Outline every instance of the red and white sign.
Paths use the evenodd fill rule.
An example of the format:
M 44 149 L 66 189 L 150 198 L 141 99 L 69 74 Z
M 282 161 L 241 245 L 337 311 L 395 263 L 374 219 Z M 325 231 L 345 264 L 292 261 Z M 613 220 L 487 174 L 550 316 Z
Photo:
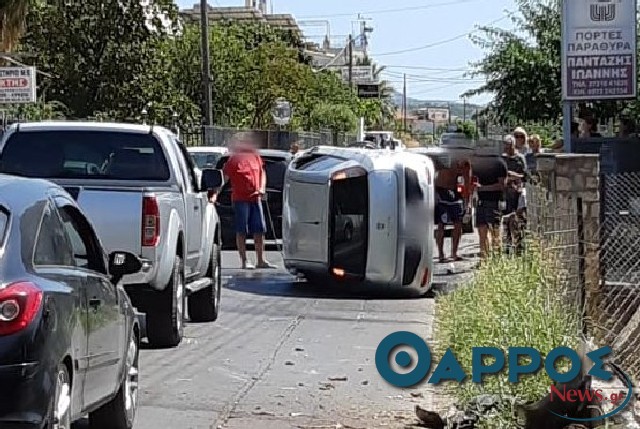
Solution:
M 36 102 L 36 71 L 35 67 L 0 67 L 0 103 L 5 104 L 32 103 Z

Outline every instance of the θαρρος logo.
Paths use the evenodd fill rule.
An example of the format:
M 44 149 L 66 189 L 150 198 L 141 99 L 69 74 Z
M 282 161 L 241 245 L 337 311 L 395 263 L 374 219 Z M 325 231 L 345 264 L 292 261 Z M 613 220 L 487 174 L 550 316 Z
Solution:
M 582 368 L 582 360 L 576 351 L 568 347 L 558 347 L 550 351 L 544 360 L 539 351 L 531 347 L 508 347 L 506 357 L 502 349 L 491 347 L 473 347 L 472 354 L 471 382 L 481 384 L 484 377 L 499 374 L 507 365 L 509 383 L 518 383 L 523 375 L 537 373 L 543 366 L 549 377 L 557 383 L 569 383 L 580 375 Z M 432 354 L 426 342 L 417 334 L 405 331 L 397 331 L 385 337 L 378 346 L 375 355 L 376 368 L 385 381 L 394 386 L 404 388 L 416 386 L 428 378 L 432 364 Z M 623 379 L 628 390 L 624 397 L 604 397 L 600 391 L 586 391 L 560 390 L 555 386 L 551 387 L 550 395 L 553 400 L 573 402 L 578 400 L 586 402 L 596 402 L 609 401 L 617 406 L 612 411 L 600 416 L 581 419 L 558 415 L 563 418 L 574 421 L 594 421 L 606 419 L 622 411 L 630 402 L 633 392 L 632 382 L 625 373 Z M 428 384 L 438 384 L 444 381 L 454 381 L 460 384 L 469 377 L 451 349 L 447 349 L 428 379 Z M 613 373 L 605 369 L 604 358 L 611 354 L 612 348 L 607 346 L 585 354 L 594 364 L 587 374 L 600 380 L 609 381 L 613 378 Z M 572 364 L 567 372 L 559 372 L 554 365 L 561 358 L 567 359 Z M 415 358 L 406 349 L 413 349 Z M 486 364 L 488 356 L 493 363 Z

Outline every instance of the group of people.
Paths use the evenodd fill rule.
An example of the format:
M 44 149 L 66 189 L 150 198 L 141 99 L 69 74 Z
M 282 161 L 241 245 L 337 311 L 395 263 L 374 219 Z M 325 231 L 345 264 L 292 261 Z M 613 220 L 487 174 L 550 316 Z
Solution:
M 472 201 L 468 196 L 471 188 L 476 191 L 475 222 L 478 231 L 482 257 L 486 256 L 491 250 L 502 246 L 504 229 L 508 241 L 515 250 L 521 249 L 524 227 L 526 220 L 526 196 L 525 181 L 536 171 L 536 154 L 541 153 L 541 139 L 539 135 L 529 135 L 520 126 L 504 139 L 504 152 L 502 156 L 477 154 L 473 160 L 456 159 L 450 166 L 439 168 L 436 180 L 436 220 L 438 227 L 436 238 L 440 262 L 459 261 L 463 259 L 457 254 L 462 233 L 462 223 L 469 214 Z M 444 235 L 445 223 L 453 223 L 451 258 L 446 258 L 444 252 Z M 464 188 L 468 190 L 467 198 L 457 191 L 458 177 L 464 177 Z M 470 184 L 472 176 L 477 180 Z

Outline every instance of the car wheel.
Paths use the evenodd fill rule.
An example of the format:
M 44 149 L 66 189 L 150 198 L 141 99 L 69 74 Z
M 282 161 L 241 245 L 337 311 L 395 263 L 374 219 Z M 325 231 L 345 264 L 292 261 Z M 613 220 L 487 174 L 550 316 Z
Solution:
M 154 347 L 175 347 L 181 342 L 183 334 L 184 328 L 185 290 L 185 280 L 182 260 L 179 256 L 175 256 L 174 265 L 169 283 L 163 291 L 157 293 L 158 295 L 156 303 L 147 314 L 147 335 L 150 345 Z
M 71 412 L 70 408 L 71 404 L 71 380 L 69 372 L 65 364 L 61 364 L 57 370 L 55 378 L 55 389 L 50 408 L 50 424 L 46 427 L 53 429 L 71 429 Z
M 89 415 L 90 429 L 132 429 L 135 418 L 138 404 L 139 360 L 139 338 L 135 332 L 131 332 L 126 358 L 125 359 L 124 378 L 116 395 L 111 401 Z
M 212 284 L 206 288 L 198 291 L 190 295 L 188 299 L 189 311 L 190 320 L 194 322 L 211 322 L 217 320 L 219 312 L 222 284 L 221 269 L 221 253 L 219 245 L 214 244 L 212 251 L 213 253 L 206 276 L 212 280 Z

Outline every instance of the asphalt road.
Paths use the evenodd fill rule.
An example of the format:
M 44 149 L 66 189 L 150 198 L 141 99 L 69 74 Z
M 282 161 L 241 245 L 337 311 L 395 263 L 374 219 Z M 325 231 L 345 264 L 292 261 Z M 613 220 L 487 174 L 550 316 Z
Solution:
M 407 329 L 430 339 L 433 322 L 434 299 L 399 297 L 378 291 L 369 294 L 295 282 L 283 269 L 247 272 L 239 271 L 239 260 L 234 252 L 225 252 L 223 259 L 225 286 L 220 319 L 212 324 L 188 324 L 183 343 L 175 349 L 155 350 L 146 349 L 141 352 L 141 397 L 135 429 L 194 429 L 225 428 L 232 429 L 343 428 L 404 427 L 416 423 L 413 410 L 416 403 L 429 408 L 439 397 L 425 386 L 412 390 L 401 390 L 387 385 L 377 373 L 374 361 L 376 346 L 388 333 Z M 458 263 L 458 274 L 446 275 L 447 266 L 438 264 L 436 271 L 437 290 L 445 290 L 469 275 L 473 261 Z M 462 244 L 462 255 L 477 254 L 476 237 L 466 236 Z M 281 258 L 277 252 L 269 252 L 268 258 L 281 267 Z

